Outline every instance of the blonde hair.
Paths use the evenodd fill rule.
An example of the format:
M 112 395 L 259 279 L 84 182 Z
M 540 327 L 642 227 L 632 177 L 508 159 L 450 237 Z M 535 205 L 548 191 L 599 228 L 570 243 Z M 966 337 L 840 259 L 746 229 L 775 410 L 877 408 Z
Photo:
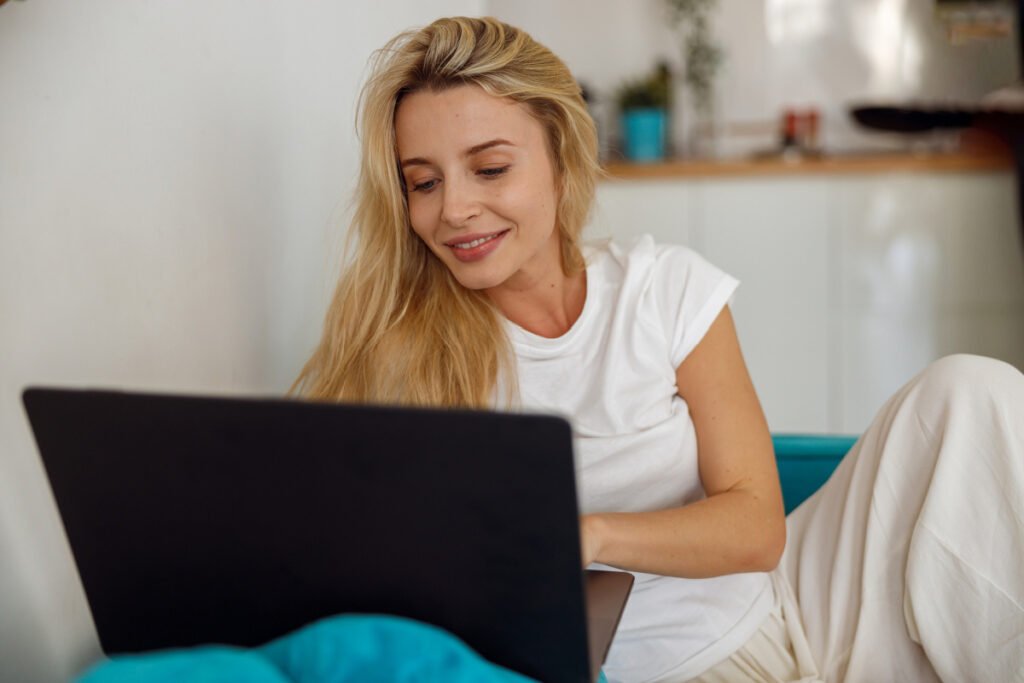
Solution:
M 562 269 L 569 276 L 584 268 L 579 239 L 592 205 L 598 172 L 596 131 L 577 84 L 562 61 L 524 32 L 492 18 L 441 18 L 424 28 L 399 34 L 373 55 L 371 75 L 360 96 L 361 168 L 355 199 L 355 211 L 349 236 L 358 238 L 354 257 L 341 277 L 326 316 L 322 338 L 291 389 L 314 399 L 454 407 L 486 407 L 493 403 L 499 380 L 514 393 L 514 362 L 501 316 L 483 292 L 466 289 L 412 231 L 397 154 L 394 124 L 396 108 L 404 95 L 420 90 L 437 91 L 472 83 L 490 94 L 523 103 L 546 130 L 559 196 L 555 222 L 560 238 Z

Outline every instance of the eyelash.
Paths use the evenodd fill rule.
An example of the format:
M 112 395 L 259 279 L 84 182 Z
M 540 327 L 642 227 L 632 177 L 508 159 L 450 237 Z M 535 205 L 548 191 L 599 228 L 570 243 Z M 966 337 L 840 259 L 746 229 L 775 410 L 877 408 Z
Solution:
M 481 169 L 480 174 L 486 177 L 492 178 L 493 177 L 497 177 L 504 174 L 509 168 L 507 164 L 506 166 L 493 168 Z
M 507 165 L 502 167 L 482 169 L 477 173 L 488 179 L 495 179 L 505 174 L 511 166 Z M 427 186 L 431 183 L 435 183 L 438 181 L 430 180 L 413 186 L 412 191 L 417 192 L 429 192 L 436 186 L 434 185 Z

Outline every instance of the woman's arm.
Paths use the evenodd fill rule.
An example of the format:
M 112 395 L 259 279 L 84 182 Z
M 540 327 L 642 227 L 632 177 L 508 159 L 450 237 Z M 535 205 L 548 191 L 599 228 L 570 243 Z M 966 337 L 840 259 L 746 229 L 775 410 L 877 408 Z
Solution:
M 696 429 L 700 475 L 708 499 L 678 508 L 646 513 L 605 513 L 582 516 L 581 533 L 585 566 L 593 561 L 631 571 L 695 578 L 773 569 L 781 559 L 786 534 L 783 501 L 768 427 L 743 359 L 731 314 L 727 306 L 676 372 L 678 393 L 686 400 Z

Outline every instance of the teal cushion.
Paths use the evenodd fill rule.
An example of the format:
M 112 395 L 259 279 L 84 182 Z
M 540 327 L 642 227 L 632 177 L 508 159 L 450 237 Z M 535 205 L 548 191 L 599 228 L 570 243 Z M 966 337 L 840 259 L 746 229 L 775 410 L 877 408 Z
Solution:
M 843 457 L 851 448 L 857 440 L 856 436 L 831 435 L 776 434 L 772 436 L 783 495 L 786 514 L 788 514 L 813 493 L 828 479 Z
M 96 664 L 76 679 L 76 683 L 176 683 L 182 681 L 193 683 L 226 683 L 230 681 L 245 681 L 249 683 L 293 683 L 290 679 L 270 661 L 256 652 L 243 649 L 223 646 L 204 646 L 186 649 L 161 651 L 131 655 L 120 655 Z
M 214 645 L 129 655 L 119 655 L 94 666 L 77 679 L 78 683 L 233 683 L 239 681 L 255 683 L 529 683 L 531 679 L 486 661 L 456 637 L 437 627 L 404 618 L 378 615 L 341 615 L 321 620 L 280 638 L 262 647 L 251 649 Z

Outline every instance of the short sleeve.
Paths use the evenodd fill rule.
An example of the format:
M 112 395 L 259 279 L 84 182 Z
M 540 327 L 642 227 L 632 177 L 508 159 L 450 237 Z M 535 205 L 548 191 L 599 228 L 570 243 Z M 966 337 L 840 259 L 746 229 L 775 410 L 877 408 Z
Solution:
M 668 336 L 671 366 L 676 369 L 697 345 L 720 313 L 732 298 L 739 281 L 713 265 L 692 249 L 678 245 L 658 245 L 656 249 L 652 283 L 659 314 Z

